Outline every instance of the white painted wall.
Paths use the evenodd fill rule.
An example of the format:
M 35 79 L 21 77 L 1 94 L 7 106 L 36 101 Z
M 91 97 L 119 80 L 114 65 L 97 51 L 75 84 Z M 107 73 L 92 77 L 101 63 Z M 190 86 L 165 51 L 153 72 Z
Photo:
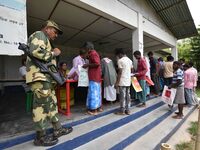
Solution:
M 82 0 L 78 1 L 70 0 L 66 0 L 79 6 L 89 10 L 93 12 L 118 22 L 128 27 L 133 29 L 138 27 L 137 16 L 138 13 L 142 14 L 143 18 L 143 29 L 145 33 L 149 36 L 151 36 L 156 39 L 172 47 L 176 45 L 176 39 L 165 25 L 161 19 L 156 13 L 153 8 L 152 9 L 146 1 L 147 0 Z
M 137 16 L 137 12 L 132 10 L 121 3 L 117 0 L 77 0 L 64 0 L 72 3 L 73 3 L 85 9 L 87 9 L 91 11 L 96 14 L 103 16 L 111 20 L 115 21 L 132 29 L 134 29 L 136 26 L 137 28 L 137 19 L 136 21 Z
M 21 77 L 19 73 L 19 67 L 21 67 L 21 56 L 5 56 L 1 55 L 0 58 L 0 79 L 21 79 Z M 62 54 L 59 59 L 60 62 L 63 61 L 67 62 L 68 66 L 68 69 L 71 69 L 72 65 L 72 59 L 78 55 L 79 55 L 79 48 L 75 48 L 67 47 L 59 45 L 55 46 L 59 48 L 60 48 L 62 52 Z M 14 85 L 19 85 L 22 83 L 17 82 L 15 83 L 0 83 L 0 90 L 1 90 L 3 86 Z M 113 53 L 106 53 L 106 56 L 110 56 L 108 57 L 114 58 L 113 55 Z
M 166 31 L 170 32 L 166 27 L 166 26 L 161 19 L 153 9 L 148 3 L 146 0 L 117 0 L 122 3 L 128 7 L 136 11 L 137 12 L 138 12 L 145 18 L 148 20 L 152 21 L 155 24 L 164 30 L 168 30 Z
M 79 6 L 89 10 L 95 13 L 117 22 L 134 30 L 134 29 L 138 27 L 138 21 L 137 17 L 140 13 L 143 17 L 143 30 L 145 34 L 158 40 L 161 41 L 170 46 L 173 47 L 176 45 L 176 39 L 165 26 L 162 21 L 152 8 L 147 4 L 145 0 L 78 0 L 66 0 Z M 19 78 L 18 69 L 21 65 L 21 57 L 1 56 L 0 59 L 0 68 L 2 65 L 7 67 L 5 68 L 0 70 L 0 77 L 2 77 L 8 79 L 17 79 Z M 66 61 L 71 64 L 72 59 L 79 54 L 79 49 L 73 49 L 68 47 L 60 46 L 61 50 L 63 51 L 63 55 L 60 57 L 60 61 Z

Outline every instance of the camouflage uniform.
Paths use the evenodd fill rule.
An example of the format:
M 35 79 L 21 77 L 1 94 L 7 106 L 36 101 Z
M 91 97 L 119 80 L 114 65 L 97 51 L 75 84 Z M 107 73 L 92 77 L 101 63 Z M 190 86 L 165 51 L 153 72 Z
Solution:
M 35 124 L 36 130 L 37 131 L 44 131 L 47 127 L 47 122 L 49 121 L 53 123 L 55 129 L 56 127 L 57 129 L 61 127 L 61 125 L 58 121 L 57 112 L 58 114 L 57 107 L 57 100 L 55 94 L 55 90 L 56 82 L 47 74 L 41 73 L 40 68 L 34 65 L 30 58 L 28 56 L 26 67 L 27 67 L 26 82 L 26 83 L 30 85 L 32 90 L 34 94 L 33 103 L 33 120 Z M 47 36 L 41 31 L 35 31 L 29 38 L 29 44 L 30 50 L 33 56 L 38 59 L 45 62 L 51 62 L 56 65 L 56 61 L 55 58 L 52 53 L 52 48 L 49 40 Z

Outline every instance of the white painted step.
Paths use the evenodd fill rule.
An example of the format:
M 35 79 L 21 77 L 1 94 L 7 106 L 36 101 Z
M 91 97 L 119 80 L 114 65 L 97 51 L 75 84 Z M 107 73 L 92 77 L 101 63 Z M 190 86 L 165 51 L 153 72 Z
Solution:
M 73 140 L 75 138 L 91 131 L 106 125 L 123 118 L 127 117 L 126 115 L 124 116 L 119 116 L 112 113 L 107 115 L 106 115 L 102 117 L 96 119 L 73 127 L 74 128 L 73 132 L 68 135 L 64 136 L 60 138 L 59 137 L 59 142 L 58 144 L 65 142 L 69 140 Z M 18 145 L 14 146 L 8 149 L 22 150 L 25 149 L 33 150 L 31 149 L 46 149 L 46 147 L 36 147 L 33 145 L 33 141 L 28 141 L 28 142 Z M 149 100 L 147 103 L 147 108 L 157 103 L 158 102 L 160 101 L 160 98 L 154 98 L 156 99 Z M 134 113 L 142 110 L 146 108 L 142 108 L 132 107 L 131 109 L 131 113 Z
M 181 120 L 182 119 L 174 119 L 171 117 L 175 114 L 174 113 L 168 117 L 158 125 L 153 128 L 143 136 L 141 137 L 133 143 L 126 147 L 125 150 L 131 150 L 135 149 L 142 150 L 153 150 L 156 146 L 161 140 L 162 139 L 168 135 L 178 124 Z M 184 114 L 187 115 L 187 113 L 193 108 L 184 108 Z
M 111 131 L 108 133 L 84 145 L 77 148 L 76 150 L 94 150 L 92 149 L 99 150 L 106 150 L 117 144 L 128 137 L 141 129 L 150 123 L 157 118 L 165 113 L 166 113 L 166 111 L 165 106 L 162 106 L 157 109 L 137 119 L 132 122 L 128 123 L 121 127 Z

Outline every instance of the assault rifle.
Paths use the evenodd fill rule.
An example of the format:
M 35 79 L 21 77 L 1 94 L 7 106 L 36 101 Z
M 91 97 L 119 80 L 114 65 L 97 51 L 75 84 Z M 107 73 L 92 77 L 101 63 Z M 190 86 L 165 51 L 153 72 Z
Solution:
M 41 72 L 44 73 L 49 74 L 59 85 L 63 85 L 65 83 L 65 79 L 61 73 L 60 73 L 55 65 L 50 62 L 47 63 L 40 60 L 34 57 L 33 56 L 30 52 L 29 49 L 28 45 L 27 45 L 23 43 L 19 43 L 18 49 L 22 50 L 27 55 L 38 68 L 40 68 Z

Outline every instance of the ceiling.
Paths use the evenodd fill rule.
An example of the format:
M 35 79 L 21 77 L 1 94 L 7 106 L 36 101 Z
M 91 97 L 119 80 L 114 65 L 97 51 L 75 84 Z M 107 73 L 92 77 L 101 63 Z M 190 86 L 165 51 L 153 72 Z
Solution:
M 35 31 L 40 30 L 40 29 L 45 20 L 51 19 L 55 21 L 55 22 L 59 24 L 64 33 L 62 36 L 58 37 L 55 43 L 59 45 L 63 45 L 69 47 L 73 47 L 77 48 L 82 46 L 85 41 L 93 41 L 96 49 L 107 53 L 111 52 L 116 48 L 125 48 L 131 52 L 132 46 L 132 34 L 133 30 L 126 27 L 120 24 L 84 9 L 76 6 L 64 0 L 27 0 L 28 32 L 29 35 Z M 144 48 L 151 47 L 158 45 L 165 45 L 160 42 L 154 39 L 144 35 Z M 163 47 L 167 47 L 166 45 Z
M 194 22 L 187 4 L 186 0 L 148 0 L 149 4 L 153 7 L 156 12 L 171 31 L 177 39 L 182 39 L 188 37 L 194 36 L 198 34 Z

